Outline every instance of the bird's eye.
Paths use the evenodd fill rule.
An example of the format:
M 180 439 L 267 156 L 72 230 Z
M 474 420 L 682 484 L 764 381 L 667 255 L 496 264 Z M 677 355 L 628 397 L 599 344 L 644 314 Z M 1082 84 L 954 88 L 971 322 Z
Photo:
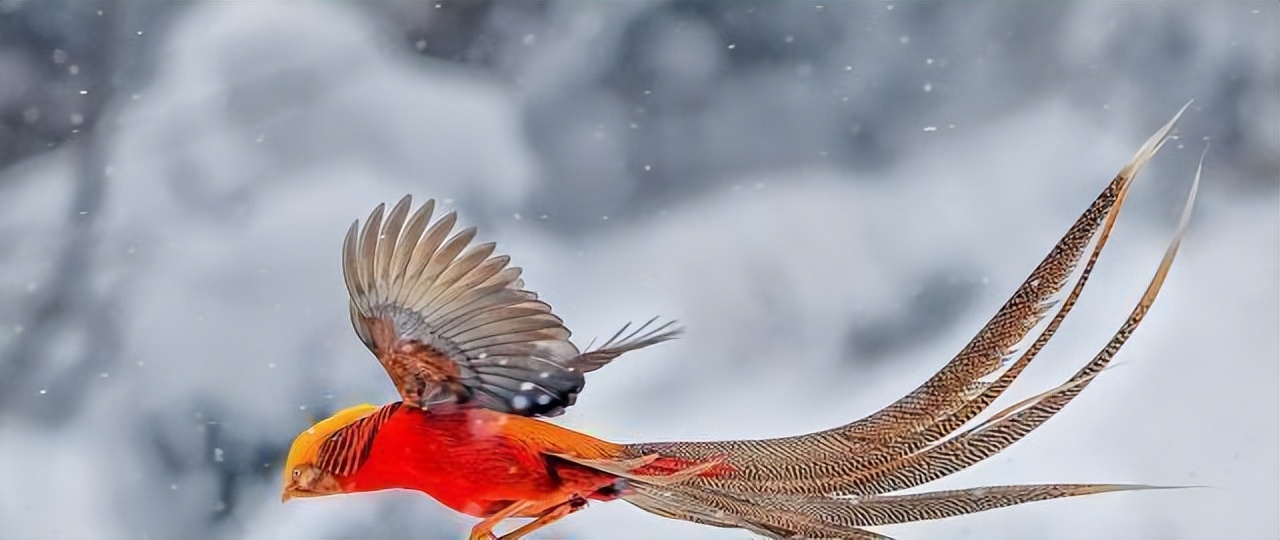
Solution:
M 295 468 L 292 472 L 292 477 L 293 479 L 297 479 L 299 478 L 301 473 L 301 469 L 299 468 Z

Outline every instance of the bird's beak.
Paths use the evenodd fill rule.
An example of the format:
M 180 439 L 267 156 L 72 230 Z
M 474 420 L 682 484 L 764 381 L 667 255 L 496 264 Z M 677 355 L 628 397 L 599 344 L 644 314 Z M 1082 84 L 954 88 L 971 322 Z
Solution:
M 291 483 L 285 485 L 282 491 L 281 502 L 284 503 L 295 497 L 299 495 L 294 485 L 290 482 Z

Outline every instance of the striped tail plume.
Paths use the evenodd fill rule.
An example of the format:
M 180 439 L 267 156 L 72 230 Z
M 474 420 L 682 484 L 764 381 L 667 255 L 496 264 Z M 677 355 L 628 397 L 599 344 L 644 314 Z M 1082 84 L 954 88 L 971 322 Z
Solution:
M 1108 238 L 1135 177 L 1164 144 L 1187 105 L 1147 141 L 1072 226 L 999 311 L 957 355 L 929 380 L 906 396 L 867 417 L 836 428 L 800 436 L 761 440 L 650 443 L 625 446 L 625 464 L 647 464 L 659 458 L 692 464 L 689 470 L 673 475 L 645 475 L 642 467 L 606 466 L 597 462 L 581 464 L 615 473 L 628 481 L 624 500 L 658 515 L 717 526 L 743 528 L 771 538 L 886 538 L 863 527 L 949 517 L 1030 502 L 1116 491 L 1158 489 L 1154 486 L 1107 484 L 1056 484 L 1001 486 L 903 495 L 893 493 L 948 476 L 996 454 L 1023 437 L 1055 415 L 1097 377 L 1143 320 L 1164 282 L 1187 226 L 1201 173 L 1198 167 L 1180 224 L 1143 295 L 1111 339 L 1089 362 L 1063 384 L 1013 405 L 967 429 L 961 430 L 996 400 L 1046 345 L 1077 301 Z M 1040 331 L 1021 349 L 1036 328 Z

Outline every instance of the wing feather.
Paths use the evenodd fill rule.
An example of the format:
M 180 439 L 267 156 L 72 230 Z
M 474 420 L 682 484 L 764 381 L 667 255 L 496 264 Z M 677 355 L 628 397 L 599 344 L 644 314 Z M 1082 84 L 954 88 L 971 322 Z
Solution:
M 390 279 L 393 284 L 388 298 L 391 302 L 402 305 L 410 282 L 405 278 L 408 276 L 414 250 L 408 249 L 395 249 L 393 256 L 391 266 L 393 274 Z M 418 245 L 433 213 L 435 205 L 434 200 L 429 200 L 418 209 L 409 220 L 400 236 L 400 243 L 406 245 Z M 401 199 L 407 206 L 411 206 L 411 200 Z
M 656 317 L 646 322 L 624 337 L 621 336 L 630 328 L 631 324 L 627 323 L 613 336 L 598 348 L 586 352 L 569 362 L 570 365 L 585 373 L 599 369 L 621 355 L 629 351 L 650 346 L 676 338 L 683 332 L 682 328 L 675 326 L 675 321 L 669 321 L 645 332 L 657 319 Z
M 455 317 L 440 327 L 438 331 L 444 336 L 452 338 L 456 333 L 465 332 L 480 326 L 502 321 L 544 314 L 547 310 L 531 307 L 522 307 L 517 305 L 501 310 L 488 310 L 470 311 L 463 313 L 464 317 Z
M 584 384 L 582 364 L 576 363 L 584 356 L 570 340 L 570 332 L 547 304 L 523 287 L 520 268 L 509 266 L 511 258 L 496 253 L 496 243 L 473 244 L 477 229 L 470 227 L 454 232 L 458 217 L 451 211 L 432 221 L 436 206 L 431 199 L 411 213 L 412 199 L 406 196 L 388 210 L 385 204 L 375 207 L 362 226 L 358 220 L 349 228 L 342 247 L 343 277 L 350 295 L 351 317 L 356 333 L 381 362 L 407 405 L 419 407 L 448 403 L 483 407 L 523 415 L 553 415 L 573 403 Z M 615 355 L 671 338 L 653 333 L 617 344 L 612 350 L 588 353 Z
M 492 263 L 485 270 L 494 270 L 477 281 L 481 282 L 497 272 L 493 265 L 505 266 L 510 259 L 506 257 L 496 257 L 491 260 L 486 261 L 497 245 L 493 243 L 485 243 L 468 249 L 449 264 L 437 278 L 424 297 L 428 301 L 417 308 L 429 318 L 439 308 L 462 293 L 468 290 L 461 281 L 484 262 Z
M 373 264 L 376 258 L 377 240 L 380 233 L 382 218 L 385 208 L 385 204 L 379 204 L 371 213 L 367 220 L 363 233 L 359 251 L 361 256 L 357 260 L 358 273 L 364 285 L 365 292 L 371 294 L 375 297 L 382 297 L 381 293 L 378 289 L 381 284 L 375 277 L 373 270 Z
M 559 318 L 549 314 L 540 314 L 532 316 L 502 320 L 479 326 L 463 332 L 445 336 L 460 342 L 472 342 L 484 338 L 513 334 L 528 331 L 539 331 L 562 326 L 562 322 Z
M 564 364 L 579 354 L 562 323 L 536 295 L 518 288 L 519 268 L 507 268 L 509 257 L 494 254 L 495 243 L 470 245 L 476 234 L 475 227 L 452 233 L 458 219 L 451 211 L 432 223 L 435 201 L 429 201 L 410 215 L 411 199 L 407 196 L 386 212 L 386 205 L 377 205 L 361 227 L 358 221 L 349 230 L 343 246 L 344 279 L 350 294 L 353 326 L 360 337 L 386 368 L 406 404 L 419 407 L 449 402 L 466 404 L 479 395 L 481 406 L 519 414 L 541 414 L 568 406 L 583 386 L 582 374 Z M 506 366 L 480 361 L 491 352 L 506 353 Z
M 412 293 L 409 308 L 415 311 L 422 311 L 434 298 L 431 293 L 441 275 L 456 259 L 469 242 L 474 238 L 476 231 L 475 227 L 470 227 L 455 234 L 446 241 L 433 256 L 424 269 L 420 278 Z
M 394 297 L 390 290 L 392 286 L 398 284 L 391 274 L 392 260 L 396 245 L 409 209 L 410 199 L 401 199 L 388 214 L 382 232 L 382 237 L 378 240 L 374 270 L 377 282 L 384 290 L 379 291 L 383 297 L 388 298 Z

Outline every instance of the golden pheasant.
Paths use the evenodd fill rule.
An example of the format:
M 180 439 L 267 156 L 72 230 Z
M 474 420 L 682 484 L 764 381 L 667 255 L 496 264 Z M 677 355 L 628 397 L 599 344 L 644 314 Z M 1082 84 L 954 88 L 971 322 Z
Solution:
M 778 439 L 614 444 L 537 419 L 562 412 L 584 387 L 584 376 L 624 353 L 674 338 L 679 329 L 648 323 L 629 333 L 626 326 L 600 347 L 583 352 L 569 340 L 570 332 L 547 304 L 526 289 L 507 256 L 495 256 L 493 243 L 472 246 L 474 227 L 452 234 L 457 216 L 451 212 L 432 222 L 432 200 L 410 215 L 411 201 L 407 196 L 387 213 L 378 205 L 363 225 L 353 223 L 343 244 L 343 267 L 354 329 L 390 375 L 402 400 L 385 406 L 362 405 L 343 410 L 298 434 L 285 465 L 283 499 L 398 488 L 422 491 L 454 510 L 484 519 L 472 529 L 471 539 L 494 538 L 493 528 L 506 518 L 534 518 L 500 538 L 517 539 L 586 506 L 588 502 L 621 499 L 653 514 L 715 526 L 746 529 L 771 538 L 886 538 L 865 527 L 954 516 L 1028 502 L 1107 492 L 1151 488 L 1139 485 L 1101 484 L 1012 485 L 912 494 L 892 494 L 947 476 L 998 453 L 1049 419 L 1081 392 L 1110 361 L 1140 323 L 1160 291 L 1188 222 L 1200 175 L 1199 168 L 1177 230 L 1142 297 L 1110 341 L 1069 380 L 962 430 L 1008 388 L 1049 340 L 1075 304 L 1107 239 L 1134 179 L 1168 138 L 1181 111 L 1142 146 L 987 324 L 941 371 L 904 397 L 865 418 L 826 431 Z

